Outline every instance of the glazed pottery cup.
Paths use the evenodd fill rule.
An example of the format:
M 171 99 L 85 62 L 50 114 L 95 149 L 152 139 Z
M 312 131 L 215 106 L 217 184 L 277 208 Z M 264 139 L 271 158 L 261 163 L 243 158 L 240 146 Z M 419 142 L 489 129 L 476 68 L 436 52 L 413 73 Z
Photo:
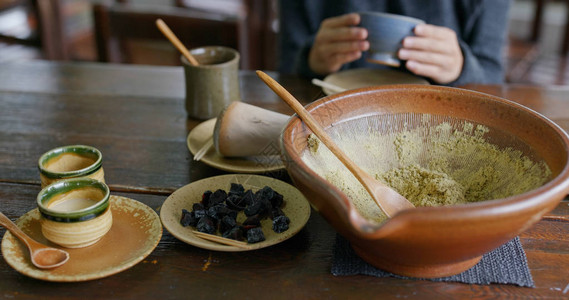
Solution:
M 401 62 L 397 57 L 397 52 L 401 45 L 403 39 L 407 36 L 413 35 L 413 30 L 416 25 L 425 23 L 424 21 L 415 18 L 392 14 L 376 12 L 360 12 L 361 21 L 359 26 L 367 29 L 368 33 L 368 39 L 370 47 L 366 57 L 367 61 L 396 67 L 400 66 Z
M 104 171 L 102 165 L 102 155 L 100 151 L 94 147 L 83 145 L 71 145 L 55 148 L 45 153 L 39 158 L 38 165 L 42 188 L 50 184 L 59 180 L 70 178 L 86 177 L 98 180 L 104 183 Z
M 110 229 L 112 225 L 112 216 L 109 199 L 110 192 L 108 187 L 105 183 L 88 178 L 78 178 L 74 179 L 65 179 L 54 183 L 42 189 L 37 198 L 37 203 L 41 216 L 41 230 L 46 239 L 56 244 L 69 248 L 80 248 L 92 245 L 101 239 Z
M 181 58 L 185 73 L 186 95 L 186 100 L 185 104 L 187 113 L 189 117 L 203 120 L 215 117 L 228 105 L 232 102 L 240 100 L 240 93 L 238 77 L 238 71 L 240 55 L 236 50 L 230 48 L 218 46 L 210 46 L 192 49 L 190 52 L 200 64 L 196 66 L 189 63 L 185 56 Z

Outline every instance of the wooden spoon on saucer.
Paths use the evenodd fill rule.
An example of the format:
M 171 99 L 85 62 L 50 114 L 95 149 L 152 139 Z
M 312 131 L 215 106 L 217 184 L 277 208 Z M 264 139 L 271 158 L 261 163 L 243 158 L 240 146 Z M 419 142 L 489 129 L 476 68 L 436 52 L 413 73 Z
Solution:
M 334 142 L 315 119 L 310 114 L 292 95 L 277 82 L 265 73 L 261 71 L 256 71 L 257 75 L 279 96 L 291 107 L 305 124 L 350 171 L 360 182 L 363 185 L 382 211 L 389 217 L 391 217 L 402 210 L 414 208 L 414 205 L 390 187 L 377 180 L 355 164 Z
M 42 269 L 48 269 L 58 267 L 66 263 L 69 258 L 69 253 L 63 250 L 47 246 L 35 241 L 21 230 L 8 218 L 4 214 L 0 212 L 0 225 L 4 226 L 9 231 L 23 242 L 28 247 L 33 265 Z

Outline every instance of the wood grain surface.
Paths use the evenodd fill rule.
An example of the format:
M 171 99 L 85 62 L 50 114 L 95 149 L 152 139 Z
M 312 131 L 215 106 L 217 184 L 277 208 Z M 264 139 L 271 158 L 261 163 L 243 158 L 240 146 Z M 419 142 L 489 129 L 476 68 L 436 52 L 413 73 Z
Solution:
M 40 188 L 37 160 L 43 152 L 60 145 L 82 143 L 98 147 L 102 152 L 106 177 L 113 194 L 127 197 L 143 202 L 158 212 L 164 200 L 176 189 L 192 181 L 224 173 L 192 159 L 186 145 L 187 134 L 198 122 L 186 118 L 183 106 L 183 75 L 181 67 L 141 67 L 114 65 L 31 62 L 22 64 L 0 64 L 0 210 L 13 220 L 36 207 L 35 200 Z M 107 278 L 71 284 L 46 282 L 29 278 L 15 271 L 0 258 L 0 298 L 7 299 L 101 299 L 216 299 L 221 298 L 262 299 L 370 299 L 397 298 L 424 299 L 451 299 L 468 298 L 499 299 L 508 297 L 557 299 L 569 297 L 569 201 L 565 200 L 541 221 L 520 236 L 536 288 L 525 288 L 509 285 L 473 285 L 363 276 L 333 276 L 330 271 L 335 232 L 317 212 L 313 212 L 305 228 L 292 238 L 282 243 L 258 251 L 231 253 L 204 250 L 182 243 L 165 231 L 159 245 L 150 256 L 130 269 Z M 467 86 L 473 89 L 497 95 L 527 105 L 553 119 L 563 119 L 568 113 L 569 89 L 522 86 Z M 241 71 L 240 78 L 244 101 L 283 113 L 293 114 L 253 73 Z M 306 103 L 322 96 L 320 89 L 311 85 L 309 79 L 272 75 L 298 99 Z M 268 174 L 288 181 L 287 174 Z M 0 229 L 0 237 L 6 232 Z

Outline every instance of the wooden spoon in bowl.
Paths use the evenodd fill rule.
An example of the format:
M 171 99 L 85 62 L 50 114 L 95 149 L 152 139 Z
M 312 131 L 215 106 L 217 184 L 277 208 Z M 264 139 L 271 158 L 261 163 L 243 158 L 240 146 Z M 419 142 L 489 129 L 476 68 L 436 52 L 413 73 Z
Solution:
M 28 247 L 33 265 L 42 269 L 49 269 L 61 266 L 67 262 L 69 258 L 69 253 L 63 250 L 47 246 L 35 241 L 16 226 L 10 219 L 0 212 L 0 225 L 4 226 L 9 231 L 23 242 Z
M 350 171 L 360 182 L 363 185 L 382 211 L 389 217 L 394 216 L 397 212 L 407 209 L 414 208 L 414 205 L 405 198 L 390 187 L 377 180 L 355 164 L 333 141 L 320 125 L 300 103 L 285 89 L 277 82 L 265 73 L 261 71 L 256 71 L 257 75 L 279 96 L 295 111 L 300 118 L 308 127 L 327 147 Z

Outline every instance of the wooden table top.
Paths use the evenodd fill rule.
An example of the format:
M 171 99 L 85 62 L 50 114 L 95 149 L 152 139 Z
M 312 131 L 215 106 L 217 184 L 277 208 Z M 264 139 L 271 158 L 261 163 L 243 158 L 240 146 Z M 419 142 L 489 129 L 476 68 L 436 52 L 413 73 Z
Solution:
M 226 173 L 199 162 L 194 162 L 186 144 L 187 134 L 200 122 L 186 117 L 183 100 L 184 96 L 183 73 L 181 67 L 163 67 L 41 62 L 0 64 L 0 206 L 0 210 L 12 220 L 35 208 L 35 199 L 40 188 L 37 160 L 42 153 L 57 146 L 72 144 L 88 144 L 100 149 L 104 157 L 105 176 L 113 194 L 128 197 L 142 202 L 159 212 L 161 204 L 175 190 L 193 181 Z M 465 297 L 500 298 L 510 296 L 530 296 L 556 298 L 569 297 L 569 202 L 565 200 L 542 220 L 520 236 L 536 288 L 525 288 L 509 285 L 474 285 L 364 276 L 335 277 L 330 273 L 335 232 L 318 213 L 313 212 L 305 228 L 289 240 L 261 250 L 233 253 L 204 250 L 181 242 L 165 230 L 158 246 L 146 259 L 129 269 L 109 277 L 80 283 L 56 283 L 32 279 L 16 271 L 0 258 L 0 298 L 155 298 L 166 299 L 188 298 L 211 299 L 222 298 L 340 298 L 454 298 Z M 569 130 L 569 88 L 510 85 L 471 85 L 465 87 L 516 101 L 544 114 Z M 291 115 L 291 110 L 251 72 L 241 71 L 240 78 L 242 97 L 246 102 Z M 320 89 L 310 84 L 310 80 L 270 73 L 297 98 L 306 103 L 322 96 Z M 286 174 L 273 174 L 288 181 Z M 5 229 L 0 229 L 0 236 L 4 235 Z

